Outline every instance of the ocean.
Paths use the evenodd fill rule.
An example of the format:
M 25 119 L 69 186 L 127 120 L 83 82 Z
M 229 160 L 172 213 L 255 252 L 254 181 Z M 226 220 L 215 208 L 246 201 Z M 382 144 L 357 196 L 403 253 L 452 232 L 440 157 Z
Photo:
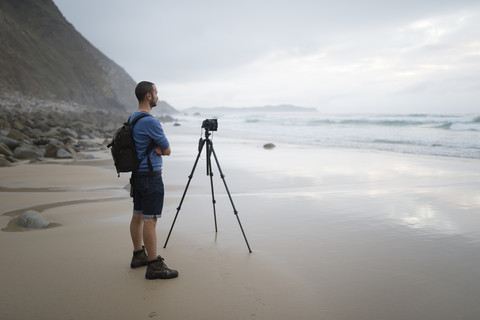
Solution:
M 176 116 L 178 123 L 184 126 L 200 128 L 203 120 L 207 118 L 218 118 L 218 134 L 223 136 L 257 140 L 274 143 L 285 143 L 311 145 L 322 147 L 333 147 L 378 150 L 399 153 L 442 156 L 465 158 L 480 158 L 480 114 L 325 114 L 318 112 L 226 112 L 220 114 L 210 114 L 206 110 L 200 114 Z

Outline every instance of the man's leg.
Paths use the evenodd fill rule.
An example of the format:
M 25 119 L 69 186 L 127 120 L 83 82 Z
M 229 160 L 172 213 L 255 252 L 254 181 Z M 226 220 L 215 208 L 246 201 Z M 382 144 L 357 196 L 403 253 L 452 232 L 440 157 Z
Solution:
M 130 232 L 134 249 L 134 251 L 137 251 L 142 249 L 143 239 L 143 216 L 142 214 L 134 213 L 131 220 L 130 227 Z
M 157 242 L 156 229 L 157 217 L 161 217 L 163 207 L 164 195 L 164 187 L 161 173 L 157 173 L 149 180 L 148 191 L 145 195 L 142 208 L 143 208 L 144 219 L 143 228 L 143 239 L 148 255 L 148 264 L 145 276 L 146 279 L 166 279 L 178 277 L 178 271 L 169 269 L 164 262 L 164 259 L 158 255 L 157 248 Z
M 144 219 L 144 226 L 143 233 L 144 241 L 148 255 L 148 265 L 145 276 L 146 279 L 168 279 L 178 277 L 178 271 L 174 270 L 168 268 L 164 262 L 164 259 L 157 254 L 156 222 L 157 218 L 151 219 Z
M 147 265 L 148 260 L 147 255 L 145 251 L 145 247 L 143 247 L 143 215 L 139 213 L 134 213 L 130 225 L 130 230 L 133 246 L 134 247 L 133 256 L 130 264 L 131 268 L 136 268 Z
M 157 258 L 158 254 L 157 251 L 157 247 L 156 226 L 157 218 L 152 218 L 150 219 L 144 219 L 143 224 L 143 241 L 144 241 L 149 260 L 153 260 Z

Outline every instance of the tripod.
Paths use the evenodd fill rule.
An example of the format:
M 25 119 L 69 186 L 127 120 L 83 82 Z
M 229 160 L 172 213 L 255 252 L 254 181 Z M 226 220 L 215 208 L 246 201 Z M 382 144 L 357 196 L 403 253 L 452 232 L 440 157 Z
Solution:
M 222 171 L 217 157 L 214 149 L 212 140 L 209 138 L 211 134 L 207 128 L 205 131 L 205 138 L 200 138 L 199 143 L 198 150 L 198 154 L 195 161 L 187 183 L 182 197 L 179 205 L 174 219 L 163 248 L 166 248 L 168 242 L 177 218 L 185 197 L 199 159 L 204 146 L 206 146 L 206 169 L 207 173 L 210 177 L 210 181 L 212 198 L 213 209 L 215 226 L 215 232 L 218 233 L 217 225 L 216 212 L 216 208 L 215 206 L 216 202 L 214 193 L 213 180 L 213 176 L 211 160 L 211 154 L 213 153 L 220 175 L 222 179 L 230 201 L 235 215 L 239 224 L 242 233 L 249 251 L 251 253 L 252 253 L 247 239 L 238 215 L 238 211 L 236 209 L 232 198 L 225 180 L 225 176 Z

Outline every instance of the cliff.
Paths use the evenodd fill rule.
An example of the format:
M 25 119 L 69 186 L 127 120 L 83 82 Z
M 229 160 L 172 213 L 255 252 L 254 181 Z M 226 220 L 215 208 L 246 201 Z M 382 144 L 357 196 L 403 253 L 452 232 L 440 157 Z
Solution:
M 51 0 L 1 0 L 0 5 L 0 91 L 2 98 L 13 97 L 21 97 L 25 99 L 50 101 L 83 106 L 110 111 L 131 111 L 133 106 L 137 104 L 133 91 L 135 83 L 128 73 L 93 46 L 69 23 Z

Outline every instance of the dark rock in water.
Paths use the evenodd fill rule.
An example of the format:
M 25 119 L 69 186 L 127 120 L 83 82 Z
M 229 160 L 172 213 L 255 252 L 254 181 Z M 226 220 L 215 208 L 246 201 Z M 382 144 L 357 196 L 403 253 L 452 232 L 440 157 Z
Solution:
M 16 148 L 13 153 L 14 153 L 14 157 L 18 159 L 34 159 L 38 158 L 42 156 L 39 152 L 38 150 L 28 146 L 21 146 L 17 148 Z
M 276 147 L 275 144 L 272 143 L 268 143 L 264 145 L 263 148 L 268 150 L 273 149 Z
M 181 126 L 181 124 L 177 122 L 173 124 L 175 125 L 173 126 Z
M 17 224 L 20 227 L 36 229 L 40 229 L 43 228 L 48 227 L 50 223 L 43 218 L 40 214 L 39 212 L 32 210 L 28 210 L 21 214 Z

